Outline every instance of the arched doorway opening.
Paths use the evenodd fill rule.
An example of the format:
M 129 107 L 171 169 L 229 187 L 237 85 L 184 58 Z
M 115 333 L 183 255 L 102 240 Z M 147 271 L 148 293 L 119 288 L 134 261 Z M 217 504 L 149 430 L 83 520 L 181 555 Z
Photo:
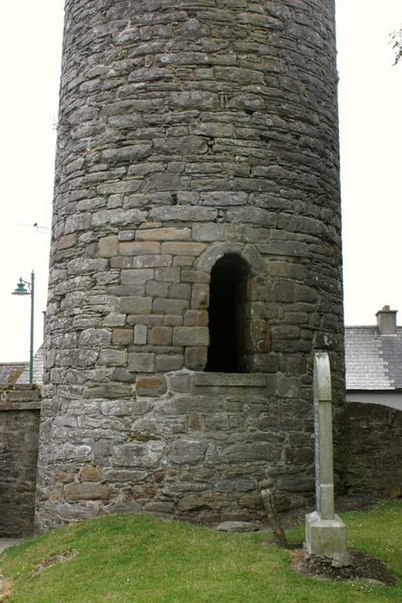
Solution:
M 221 372 L 246 372 L 245 361 L 245 345 L 249 323 L 247 316 L 248 301 L 247 296 L 247 284 L 250 272 L 247 262 L 237 254 L 229 253 L 220 258 L 213 267 L 211 272 L 209 318 L 209 329 L 210 341 L 206 371 Z

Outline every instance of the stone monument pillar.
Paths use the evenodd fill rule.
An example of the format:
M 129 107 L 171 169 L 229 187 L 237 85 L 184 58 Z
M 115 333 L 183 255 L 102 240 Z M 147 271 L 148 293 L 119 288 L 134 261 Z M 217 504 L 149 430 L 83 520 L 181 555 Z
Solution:
M 347 539 L 346 526 L 334 512 L 334 481 L 333 474 L 332 399 L 330 363 L 328 354 L 324 352 L 317 352 L 314 358 L 314 397 L 315 439 L 315 472 L 316 494 L 316 511 L 306 516 L 306 548 L 308 554 L 331 556 L 346 553 Z
M 123 510 L 157 511 L 208 521 L 264 517 L 260 489 L 275 488 L 282 508 L 302 503 L 313 486 L 313 456 L 310 444 L 311 396 L 310 356 L 315 347 L 332 353 L 336 403 L 343 399 L 343 332 L 334 0 L 97 0 L 66 0 L 46 337 L 47 356 L 41 430 L 37 523 L 41 530 L 81 518 Z

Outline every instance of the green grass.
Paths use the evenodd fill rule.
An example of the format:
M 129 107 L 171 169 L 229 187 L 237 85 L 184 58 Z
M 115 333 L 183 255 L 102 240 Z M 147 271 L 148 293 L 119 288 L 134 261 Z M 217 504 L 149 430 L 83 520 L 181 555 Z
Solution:
M 172 521 L 145 515 L 124 515 L 105 517 L 69 526 L 32 539 L 5 552 L 0 561 L 3 578 L 11 581 L 10 603 L 99 603 L 108 602 L 131 603 L 202 603 L 206 602 L 255 603 L 340 603 L 377 603 L 402 601 L 402 503 L 398 501 L 380 505 L 368 512 L 354 512 L 341 515 L 348 528 L 350 548 L 362 551 L 383 560 L 397 579 L 397 586 L 387 587 L 360 582 L 337 582 L 323 581 L 299 575 L 290 569 L 290 552 L 272 545 L 269 533 L 237 534 L 220 533 L 182 522 Z M 288 533 L 292 542 L 302 542 L 304 533 L 301 525 Z M 63 561 L 51 563 L 52 558 L 73 553 Z M 47 561 L 49 565 L 39 572 L 34 570 Z

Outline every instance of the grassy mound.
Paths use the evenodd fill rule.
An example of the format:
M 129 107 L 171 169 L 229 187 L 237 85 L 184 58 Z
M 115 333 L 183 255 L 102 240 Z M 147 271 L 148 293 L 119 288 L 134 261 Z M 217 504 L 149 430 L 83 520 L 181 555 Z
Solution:
M 221 533 L 187 523 L 163 519 L 147 515 L 122 515 L 105 517 L 70 526 L 27 541 L 5 552 L 0 561 L 3 585 L 3 599 L 13 603 L 100 603 L 105 602 L 134 603 L 199 603 L 204 602 L 279 603 L 340 603 L 377 603 L 402 601 L 402 503 L 398 501 L 379 505 L 370 511 L 346 513 L 342 516 L 348 528 L 350 548 L 382 560 L 396 579 L 395 586 L 382 586 L 371 582 L 318 580 L 292 571 L 291 553 L 274 545 L 269 532 L 238 534 Z M 305 534 L 301 526 L 288 533 L 290 541 L 301 543 Z

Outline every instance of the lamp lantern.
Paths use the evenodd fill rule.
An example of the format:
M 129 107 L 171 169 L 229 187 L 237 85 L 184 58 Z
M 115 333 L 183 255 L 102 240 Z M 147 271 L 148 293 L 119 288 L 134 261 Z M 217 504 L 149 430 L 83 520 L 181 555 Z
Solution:
M 26 281 L 20 278 L 15 289 L 11 294 L 22 296 L 29 295 L 31 296 L 30 313 L 30 339 L 29 362 L 29 383 L 32 384 L 33 382 L 33 357 L 34 335 L 34 305 L 35 283 L 35 275 L 33 270 L 31 273 L 31 281 Z

